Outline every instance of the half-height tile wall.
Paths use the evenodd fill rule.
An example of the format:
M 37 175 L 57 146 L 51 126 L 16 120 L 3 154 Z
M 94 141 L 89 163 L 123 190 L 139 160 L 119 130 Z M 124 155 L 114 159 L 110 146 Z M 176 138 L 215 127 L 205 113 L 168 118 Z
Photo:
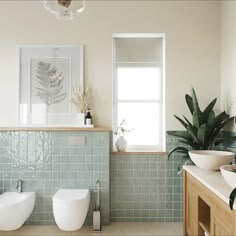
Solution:
M 0 132 L 0 193 L 8 191 L 15 191 L 14 188 L 17 179 L 23 179 L 23 191 L 32 191 L 36 192 L 36 201 L 34 210 L 27 223 L 40 225 L 55 224 L 53 215 L 52 204 L 52 197 L 58 189 L 69 188 L 83 188 L 96 189 L 96 180 L 101 179 L 101 200 L 103 223 L 109 223 L 109 152 L 110 132 L 67 132 L 63 131 L 47 132 L 11 131 L 13 132 Z M 87 223 L 91 223 L 95 197 L 95 192 L 92 196 L 89 213 L 86 219 Z
M 111 212 L 110 216 L 112 222 L 182 222 L 183 218 L 182 183 L 182 174 L 178 175 L 177 172 L 178 166 L 181 165 L 181 156 L 176 155 L 168 161 L 166 155 L 157 155 L 153 154 L 149 155 L 136 155 L 111 155 L 110 166 L 110 185 L 111 203 L 110 208 Z M 167 148 L 168 150 L 179 144 L 177 140 L 172 137 L 167 135 Z

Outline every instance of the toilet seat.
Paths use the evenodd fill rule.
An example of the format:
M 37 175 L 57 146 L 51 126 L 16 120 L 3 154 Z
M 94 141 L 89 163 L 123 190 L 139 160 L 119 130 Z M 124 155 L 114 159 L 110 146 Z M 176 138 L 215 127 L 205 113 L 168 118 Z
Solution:
M 87 196 L 89 192 L 89 190 L 87 189 L 61 189 L 56 192 L 56 193 L 53 197 L 53 199 L 54 203 L 65 204 L 71 204 L 75 201 L 85 199 Z

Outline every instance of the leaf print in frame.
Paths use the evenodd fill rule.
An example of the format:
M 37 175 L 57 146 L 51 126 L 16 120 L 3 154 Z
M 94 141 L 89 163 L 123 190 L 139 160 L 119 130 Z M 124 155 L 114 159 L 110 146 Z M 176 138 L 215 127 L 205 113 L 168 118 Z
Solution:
M 36 58 L 32 60 L 32 69 L 33 73 L 32 78 L 32 85 L 31 92 L 32 104 L 39 103 L 46 104 L 47 113 L 55 113 L 59 114 L 64 113 L 69 113 L 68 107 L 69 95 L 68 93 L 70 89 L 71 84 L 70 73 L 70 62 L 68 58 L 57 58 L 56 60 L 53 58 Z
M 77 111 L 71 102 L 72 90 L 72 85 L 76 83 L 80 84 L 83 90 L 83 76 L 84 78 L 83 68 L 84 64 L 83 45 L 18 45 L 17 50 L 19 78 L 17 86 L 18 87 L 17 100 L 18 105 L 17 110 L 17 124 L 21 126 L 32 126 L 39 127 L 43 126 L 50 127 L 71 127 L 77 125 Z

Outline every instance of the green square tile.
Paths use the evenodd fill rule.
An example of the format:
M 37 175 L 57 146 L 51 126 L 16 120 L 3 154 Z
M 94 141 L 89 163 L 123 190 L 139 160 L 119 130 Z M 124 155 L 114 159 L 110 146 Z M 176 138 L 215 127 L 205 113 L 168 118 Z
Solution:
M 85 163 L 85 157 L 83 156 L 78 156 L 77 159 L 77 163 L 81 164 Z
M 53 188 L 57 188 L 55 189 L 60 188 L 60 182 L 59 177 L 60 179 L 60 173 L 58 173 L 59 175 L 57 179 L 53 179 L 52 182 Z M 56 173 L 56 172 L 55 171 L 55 173 Z
M 66 164 L 60 164 L 60 171 L 67 171 L 68 169 L 68 165 Z
M 85 167 L 85 171 L 91 171 L 92 173 L 93 169 L 93 164 L 87 164 L 86 162 Z M 94 171 L 96 171 L 95 169 Z M 94 166 L 95 166 L 95 165 L 94 164 Z M 98 166 L 97 165 L 97 167 L 98 167 Z
M 53 172 L 52 174 L 52 178 L 55 179 L 60 179 L 60 172 Z
M 60 171 L 60 164 L 53 164 L 52 167 L 52 171 Z
M 109 149 L 107 148 L 102 147 L 101 150 L 101 155 L 106 156 L 107 156 L 111 153 L 109 153 Z
M 60 148 L 58 148 L 54 147 L 52 150 L 52 155 L 58 155 L 56 156 L 60 155 Z
M 63 179 L 65 180 L 66 179 L 68 178 L 68 172 L 60 172 L 60 179 L 64 180 Z
M 68 172 L 68 179 L 72 180 L 76 180 L 77 178 L 77 172 Z
M 93 171 L 101 171 L 101 164 L 93 164 Z M 92 171 L 92 170 L 91 169 L 91 171 Z
M 101 156 L 93 156 L 93 163 L 101 163 Z
M 93 155 L 96 156 L 100 156 L 101 154 L 101 148 L 99 147 L 94 147 L 93 150 Z
M 62 156 L 60 157 L 65 156 L 69 155 L 68 154 L 68 147 L 64 148 L 62 148 L 60 149 L 60 153 Z
M 93 145 L 93 139 L 89 137 L 89 138 L 86 139 L 86 146 L 88 147 L 92 147 Z
M 86 156 L 85 158 L 85 162 L 91 164 L 89 163 L 94 163 L 93 158 L 93 156 Z
M 89 147 L 85 148 L 85 155 L 88 156 L 92 155 L 93 153 L 93 149 L 94 148 Z

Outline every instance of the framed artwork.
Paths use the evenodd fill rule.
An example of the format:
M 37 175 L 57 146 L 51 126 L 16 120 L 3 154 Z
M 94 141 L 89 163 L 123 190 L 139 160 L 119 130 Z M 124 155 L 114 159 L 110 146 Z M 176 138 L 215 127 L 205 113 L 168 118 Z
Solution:
M 83 89 L 83 46 L 79 45 L 69 46 L 62 46 L 58 45 L 52 46 L 43 45 L 41 46 L 18 46 L 19 60 L 19 66 L 18 113 L 18 125 L 23 126 L 69 126 L 76 125 L 75 109 L 71 101 L 71 97 L 72 85 L 77 81 Z

